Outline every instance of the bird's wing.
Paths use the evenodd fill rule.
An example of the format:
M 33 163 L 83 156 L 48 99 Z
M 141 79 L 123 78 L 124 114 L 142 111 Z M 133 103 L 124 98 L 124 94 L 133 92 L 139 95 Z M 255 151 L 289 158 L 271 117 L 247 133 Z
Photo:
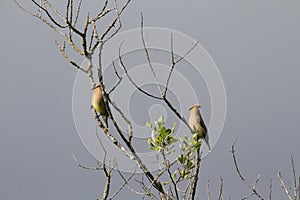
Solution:
M 203 128 L 205 131 L 206 132 L 207 132 L 207 128 L 201 116 L 200 117 L 200 124 Z

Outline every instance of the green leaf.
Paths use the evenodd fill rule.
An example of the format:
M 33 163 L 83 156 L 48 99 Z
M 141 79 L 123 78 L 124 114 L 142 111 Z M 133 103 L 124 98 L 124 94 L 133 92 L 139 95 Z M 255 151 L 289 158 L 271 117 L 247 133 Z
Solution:
M 162 115 L 158 120 L 158 123 L 163 124 L 164 124 L 164 119 Z
M 190 177 L 188 176 L 192 173 L 188 170 L 182 170 L 181 175 L 183 178 L 184 179 L 186 179 Z
M 151 147 L 151 149 L 155 151 L 159 151 L 161 149 L 158 147 Z
M 172 129 L 171 128 L 173 134 L 173 132 L 174 132 L 176 127 L 176 123 L 174 123 Z
M 172 179 L 175 180 L 177 176 L 177 171 L 175 171 L 172 176 Z
M 159 132 L 160 136 L 161 134 L 162 139 L 166 139 L 167 135 L 167 131 L 166 131 L 165 127 L 162 127 Z
M 181 155 L 179 155 L 177 159 L 180 164 L 183 164 L 184 162 L 184 157 L 181 153 Z
M 180 172 L 180 173 L 183 178 L 185 177 L 186 173 L 185 172 L 187 171 L 183 170 Z
M 165 150 L 165 152 L 170 153 L 174 152 L 172 150 L 171 152 L 172 146 L 170 145 L 173 145 L 178 140 L 172 134 L 175 130 L 176 123 L 175 125 L 175 122 L 173 126 L 171 129 L 165 127 L 165 121 L 162 115 L 157 121 L 154 121 L 153 126 L 150 122 L 146 122 L 146 127 L 150 128 L 152 129 L 151 138 L 146 141 L 150 144 L 150 148 L 156 151 Z
M 194 164 L 194 161 L 192 160 L 188 160 L 187 165 L 187 166 L 190 170 L 193 166 Z
M 171 129 L 167 129 L 166 132 L 167 136 L 171 135 L 172 134 L 172 130 Z
M 146 122 L 146 127 L 151 128 L 152 128 L 152 124 L 150 122 Z
M 159 136 L 155 138 L 155 143 L 160 146 L 162 141 L 162 138 Z
M 152 138 L 148 138 L 147 141 L 151 148 L 154 147 L 155 147 L 155 146 L 152 140 L 150 139 Z
M 200 141 L 198 142 L 196 142 L 193 147 L 194 148 L 194 152 L 198 151 L 200 149 L 201 145 L 202 142 Z
M 182 158 L 184 159 L 184 163 L 189 159 L 187 158 L 189 157 L 185 156 Z

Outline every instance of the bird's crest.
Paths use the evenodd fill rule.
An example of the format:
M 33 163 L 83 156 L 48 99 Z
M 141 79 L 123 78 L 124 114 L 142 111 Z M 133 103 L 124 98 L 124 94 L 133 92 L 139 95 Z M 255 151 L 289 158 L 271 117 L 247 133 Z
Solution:
M 101 87 L 101 84 L 100 83 L 96 85 L 91 89 L 93 90 L 99 87 Z
M 189 110 L 190 110 L 194 108 L 197 108 L 198 109 L 202 107 L 198 104 L 196 104 L 189 108 Z

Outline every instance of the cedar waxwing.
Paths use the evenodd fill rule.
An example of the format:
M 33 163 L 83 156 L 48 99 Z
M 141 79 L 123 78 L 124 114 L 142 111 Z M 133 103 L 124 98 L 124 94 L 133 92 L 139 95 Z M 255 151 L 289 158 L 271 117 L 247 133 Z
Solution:
M 190 113 L 189 120 L 189 125 L 195 134 L 195 137 L 200 138 L 204 138 L 205 141 L 209 149 L 210 152 L 211 150 L 209 143 L 209 137 L 208 135 L 206 126 L 201 116 L 199 108 L 202 107 L 198 104 L 196 104 L 189 108 Z
M 102 116 L 105 123 L 105 125 L 108 129 L 108 113 L 105 106 L 103 98 L 102 88 L 101 84 L 97 84 L 97 85 L 93 87 L 92 105 Z

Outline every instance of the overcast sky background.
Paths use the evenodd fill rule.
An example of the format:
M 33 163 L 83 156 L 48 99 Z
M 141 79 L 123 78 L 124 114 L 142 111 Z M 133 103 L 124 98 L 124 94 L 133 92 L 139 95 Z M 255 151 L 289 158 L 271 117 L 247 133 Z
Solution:
M 163 27 L 180 31 L 197 40 L 201 37 L 201 43 L 208 51 L 218 66 L 224 81 L 227 95 L 227 115 L 223 132 L 213 151 L 202 163 L 199 188 L 199 196 L 203 199 L 206 194 L 205 185 L 207 180 L 211 180 L 212 199 L 216 198 L 220 176 L 224 177 L 224 196 L 234 200 L 251 193 L 240 181 L 234 169 L 230 151 L 233 141 L 238 137 L 236 148 L 241 170 L 251 183 L 259 173 L 262 177 L 257 187 L 266 198 L 269 185 L 269 179 L 273 179 L 273 199 L 285 199 L 277 178 L 277 172 L 281 171 L 288 187 L 292 187 L 290 155 L 294 156 L 297 171 L 299 176 L 300 168 L 299 126 L 300 112 L 300 0 L 267 0 L 263 1 L 255 0 L 238 1 L 194 0 L 187 1 L 173 0 L 157 1 L 133 0 L 123 16 L 123 30 L 139 27 L 141 11 L 145 16 L 145 26 Z M 54 43 L 54 39 L 58 38 L 54 32 L 37 20 L 20 11 L 11 1 L 1 1 L 0 12 L 1 42 L 0 53 L 1 58 L 0 89 L 1 94 L 0 115 L 0 199 L 70 199 L 77 200 L 98 198 L 102 195 L 103 175 L 96 172 L 83 170 L 75 166 L 72 155 L 76 155 L 83 164 L 94 165 L 93 157 L 86 151 L 79 138 L 74 125 L 72 113 L 72 90 L 75 77 L 77 71 L 69 65 L 59 53 Z M 126 192 L 118 199 L 125 199 Z M 30 1 L 22 4 L 30 6 Z

